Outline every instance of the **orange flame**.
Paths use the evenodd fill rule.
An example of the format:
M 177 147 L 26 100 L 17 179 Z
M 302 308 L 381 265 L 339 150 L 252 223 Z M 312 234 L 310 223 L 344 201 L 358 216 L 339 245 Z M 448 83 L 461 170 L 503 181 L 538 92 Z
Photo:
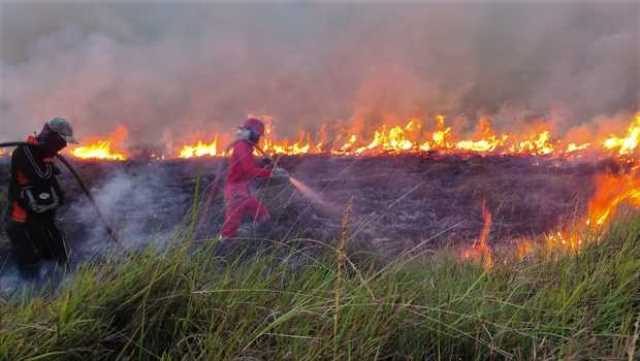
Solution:
M 625 155 L 633 153 L 636 149 L 640 143 L 640 113 L 635 116 L 634 120 L 627 130 L 626 136 L 621 138 L 615 136 L 611 136 L 604 141 L 603 145 L 605 149 L 614 151 L 621 155 Z
M 612 220 L 621 204 L 628 204 L 633 207 L 640 208 L 640 180 L 637 173 L 637 168 L 628 174 L 622 175 L 607 174 L 596 176 L 596 191 L 589 201 L 586 219 L 574 225 L 571 229 L 567 227 L 563 230 L 550 233 L 545 236 L 544 244 L 547 252 L 565 251 L 578 252 L 585 246 L 585 241 L 582 236 L 586 230 L 601 230 Z M 533 240 L 520 240 L 516 248 L 516 256 L 521 259 L 532 253 L 535 249 Z
M 453 153 L 502 154 L 544 156 L 578 156 L 584 152 L 594 149 L 593 143 L 602 145 L 602 150 L 607 152 L 614 151 L 620 154 L 630 154 L 640 142 L 640 113 L 628 131 L 627 137 L 619 138 L 613 136 L 604 141 L 598 142 L 572 143 L 559 141 L 553 138 L 549 129 L 544 127 L 524 135 L 505 133 L 499 134 L 494 131 L 488 118 L 480 118 L 474 137 L 460 139 L 446 123 L 445 115 L 439 115 L 434 118 L 434 131 L 425 131 L 423 122 L 417 118 L 411 118 L 405 124 L 393 126 L 384 123 L 374 130 L 370 139 L 359 134 L 346 132 L 337 134 L 333 140 L 329 139 L 326 127 L 322 127 L 319 136 L 314 140 L 310 133 L 301 132 L 295 140 L 277 138 L 270 119 L 267 118 L 265 135 L 261 146 L 266 153 L 288 155 L 319 154 L 331 154 L 341 156 L 371 156 L 387 154 L 416 153 L 434 151 Z M 176 157 L 187 158 L 202 156 L 219 156 L 224 154 L 219 148 L 218 135 L 211 138 L 216 141 L 199 140 L 192 145 L 185 146 L 177 153 Z M 354 126 L 349 129 L 363 128 Z
M 69 150 L 74 157 L 82 159 L 93 159 L 119 161 L 123 161 L 127 159 L 127 155 L 126 152 L 113 149 L 121 146 L 128 134 L 127 128 L 123 126 L 119 126 L 114 133 L 110 135 L 107 139 L 99 139 L 89 140 L 89 145 L 77 146 Z
M 220 155 L 218 148 L 218 137 L 216 136 L 212 142 L 207 143 L 200 141 L 193 145 L 187 145 L 183 146 L 179 153 L 179 157 L 185 159 L 208 156 L 213 157 Z
M 475 134 L 469 137 L 461 137 L 447 124 L 445 115 L 437 115 L 431 121 L 412 117 L 403 124 L 393 125 L 384 122 L 367 136 L 362 133 L 349 130 L 338 132 L 330 137 L 326 126 L 321 127 L 317 138 L 306 132 L 300 132 L 295 139 L 278 138 L 269 117 L 266 118 L 266 131 L 261 144 L 263 150 L 271 154 L 293 155 L 316 154 L 331 154 L 341 156 L 374 156 L 382 154 L 408 154 L 434 151 L 448 153 L 491 155 L 520 155 L 566 157 L 580 157 L 588 151 L 594 154 L 629 156 L 636 153 L 640 144 L 640 114 L 636 114 L 625 135 L 620 137 L 612 135 L 605 139 L 591 139 L 587 142 L 579 143 L 566 142 L 554 138 L 548 126 L 538 126 L 523 133 L 495 132 L 488 118 L 481 118 L 478 122 Z M 119 147 L 122 141 L 117 134 L 126 132 L 126 128 L 120 127 L 115 134 L 105 139 L 94 138 L 87 146 L 77 147 L 71 151 L 76 156 L 82 158 L 115 159 L 120 160 L 128 158 L 126 152 L 112 150 Z M 190 158 L 208 156 L 212 157 L 225 155 L 220 140 L 231 138 L 225 132 L 197 138 L 168 155 L 175 158 Z M 346 129 L 357 129 L 364 132 L 363 126 L 353 126 Z M 431 128 L 427 127 L 432 121 Z
M 492 248 L 488 245 L 488 240 L 492 223 L 492 214 L 487 207 L 485 201 L 482 201 L 482 207 L 483 227 L 480 236 L 472 246 L 463 253 L 463 259 L 480 260 L 482 263 L 484 268 L 488 270 L 493 268 L 494 264 Z
M 635 170 L 629 174 L 620 176 L 608 175 L 602 175 L 596 178 L 596 192 L 589 202 L 589 206 L 587 224 L 596 227 L 602 227 L 611 219 L 620 205 L 625 202 L 629 202 L 633 206 L 640 207 L 640 180 L 637 175 Z

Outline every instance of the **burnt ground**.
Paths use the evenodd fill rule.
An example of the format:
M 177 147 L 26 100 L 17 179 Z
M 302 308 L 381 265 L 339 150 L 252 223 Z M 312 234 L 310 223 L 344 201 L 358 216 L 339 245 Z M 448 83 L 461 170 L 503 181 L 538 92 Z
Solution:
M 284 157 L 279 163 L 295 177 L 319 193 L 325 203 L 311 202 L 287 182 L 268 182 L 260 186 L 259 194 L 272 213 L 273 227 L 264 236 L 274 239 L 289 240 L 296 238 L 330 241 L 336 239 L 341 232 L 346 206 L 351 203 L 348 225 L 351 237 L 391 256 L 427 240 L 430 246 L 437 247 L 446 244 L 472 242 L 479 234 L 483 224 L 481 206 L 483 200 L 493 215 L 490 242 L 497 243 L 548 232 L 584 212 L 588 200 L 593 191 L 593 175 L 615 165 L 607 161 L 585 162 L 527 157 L 469 157 L 446 155 L 426 154 L 422 156 L 387 156 L 368 158 L 338 158 L 326 156 Z M 190 223 L 192 204 L 205 204 L 203 194 L 213 194 L 208 211 L 202 215 L 197 238 L 211 238 L 217 233 L 222 222 L 223 205 L 221 188 L 223 181 L 216 182 L 217 174 L 224 172 L 225 162 L 218 159 L 154 162 L 132 161 L 121 163 L 99 162 L 75 162 L 79 172 L 90 186 L 109 220 L 119 232 L 124 244 L 131 248 L 143 246 L 151 242 L 168 242 L 176 225 Z M 67 191 L 68 203 L 60 213 L 61 223 L 76 254 L 89 255 L 109 243 L 92 210 L 67 172 L 63 170 L 62 182 Z M 4 206 L 9 166 L 6 158 L 0 161 L 0 199 Z M 0 253 L 6 256 L 7 242 L 0 240 Z

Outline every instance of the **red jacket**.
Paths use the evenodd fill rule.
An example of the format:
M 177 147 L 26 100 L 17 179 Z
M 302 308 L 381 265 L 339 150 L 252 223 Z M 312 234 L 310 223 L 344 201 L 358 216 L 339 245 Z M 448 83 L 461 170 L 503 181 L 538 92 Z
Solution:
M 229 167 L 227 178 L 227 184 L 247 183 L 258 177 L 271 177 L 271 170 L 258 165 L 253 155 L 253 145 L 246 141 L 237 141 L 232 147 L 232 153 L 230 158 Z

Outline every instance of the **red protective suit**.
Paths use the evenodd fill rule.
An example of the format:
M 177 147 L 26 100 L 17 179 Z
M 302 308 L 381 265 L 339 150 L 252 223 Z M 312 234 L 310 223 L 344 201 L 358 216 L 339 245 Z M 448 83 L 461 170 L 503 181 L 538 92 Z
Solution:
M 256 222 L 263 222 L 268 220 L 270 216 L 268 211 L 264 206 L 250 191 L 250 182 L 259 177 L 267 177 L 271 176 L 271 170 L 259 166 L 253 156 L 253 145 L 246 140 L 239 140 L 232 147 L 232 153 L 230 160 L 227 179 L 224 192 L 225 200 L 225 219 L 221 233 L 223 238 L 228 238 L 235 237 L 238 229 L 241 223 L 245 218 L 249 217 Z

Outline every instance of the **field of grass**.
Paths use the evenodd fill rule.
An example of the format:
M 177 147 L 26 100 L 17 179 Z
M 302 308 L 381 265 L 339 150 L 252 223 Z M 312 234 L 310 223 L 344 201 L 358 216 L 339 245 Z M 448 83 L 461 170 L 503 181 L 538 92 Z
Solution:
M 426 255 L 406 255 L 391 263 L 379 261 L 375 255 L 355 255 L 343 241 L 314 257 L 282 251 L 251 257 L 212 257 L 212 244 L 193 247 L 186 237 L 173 248 L 161 252 L 152 250 L 81 268 L 54 293 L 16 295 L 0 304 L 0 359 L 5 360 L 413 360 L 640 360 L 640 218 L 618 220 L 604 235 L 592 236 L 591 244 L 578 254 L 559 254 L 540 251 L 523 261 L 498 261 L 493 269 L 486 272 L 480 265 L 459 262 L 447 249 Z

